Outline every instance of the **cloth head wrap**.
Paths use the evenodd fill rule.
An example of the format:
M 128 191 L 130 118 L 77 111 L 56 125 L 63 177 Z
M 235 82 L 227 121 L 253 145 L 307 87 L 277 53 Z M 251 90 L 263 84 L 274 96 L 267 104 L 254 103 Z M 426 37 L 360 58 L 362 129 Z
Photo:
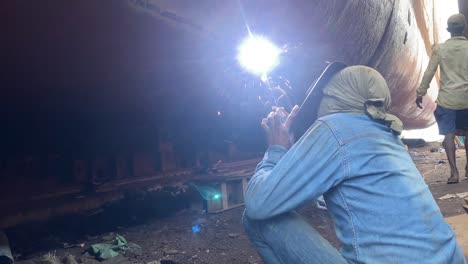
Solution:
M 375 121 L 383 123 L 389 127 L 393 133 L 399 135 L 403 129 L 403 125 L 400 119 L 393 115 L 387 113 L 391 103 L 391 94 L 385 79 L 374 69 L 364 66 L 351 66 L 342 70 L 333 77 L 323 90 L 323 97 L 321 101 L 318 113 L 319 117 L 336 113 L 347 113 L 366 114 Z

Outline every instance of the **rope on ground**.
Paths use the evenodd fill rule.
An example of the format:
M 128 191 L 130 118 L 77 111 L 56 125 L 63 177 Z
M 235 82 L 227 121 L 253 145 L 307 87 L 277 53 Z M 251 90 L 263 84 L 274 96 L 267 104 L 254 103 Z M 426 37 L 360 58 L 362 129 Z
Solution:
M 441 163 L 436 165 L 435 164 L 434 169 L 432 169 L 422 174 L 422 175 L 424 178 L 427 174 L 432 172 L 436 170 L 439 166 L 443 165 L 443 163 Z

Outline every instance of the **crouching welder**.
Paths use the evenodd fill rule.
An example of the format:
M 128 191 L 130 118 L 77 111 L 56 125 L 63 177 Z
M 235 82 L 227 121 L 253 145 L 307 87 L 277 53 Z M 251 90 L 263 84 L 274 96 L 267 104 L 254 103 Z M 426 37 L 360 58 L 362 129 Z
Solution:
M 389 88 L 383 77 L 376 70 L 363 66 L 351 66 L 323 75 L 331 77 L 319 79 L 309 93 L 308 99 L 317 104 L 315 112 L 319 118 L 295 144 L 291 142 L 290 129 L 304 109 L 296 106 L 289 115 L 280 107 L 261 122 L 268 138 L 269 148 L 248 185 L 245 202 L 244 225 L 249 236 L 265 263 L 457 263 L 466 263 L 453 231 L 445 221 L 428 188 L 398 136 L 403 128 L 401 121 L 396 117 L 387 113 L 391 101 Z M 313 200 L 323 194 L 335 226 L 337 236 L 343 245 L 340 253 L 333 247 L 294 210 Z

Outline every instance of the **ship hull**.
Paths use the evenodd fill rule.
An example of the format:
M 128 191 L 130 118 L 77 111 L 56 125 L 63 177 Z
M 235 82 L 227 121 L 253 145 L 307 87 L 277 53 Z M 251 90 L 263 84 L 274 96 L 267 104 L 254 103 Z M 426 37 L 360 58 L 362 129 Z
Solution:
M 400 117 L 404 123 L 406 129 L 423 128 L 434 123 L 433 112 L 435 108 L 434 99 L 425 100 L 423 110 L 418 109 L 415 104 L 415 93 L 427 64 L 430 51 L 433 33 L 438 27 L 432 17 L 427 17 L 426 12 L 432 8 L 431 1 L 405 1 L 401 0 L 385 1 L 356 1 L 334 0 L 296 1 L 276 1 L 197 1 L 191 4 L 186 1 L 153 0 L 139 1 L 129 0 L 130 6 L 173 24 L 183 25 L 188 30 L 198 33 L 211 43 L 211 51 L 224 48 L 231 49 L 247 35 L 249 31 L 266 36 L 280 45 L 301 46 L 303 57 L 299 64 L 303 67 L 294 69 L 294 80 L 304 87 L 318 77 L 326 61 L 341 61 L 351 65 L 366 65 L 377 69 L 386 78 L 392 93 L 392 106 L 390 111 Z M 438 89 L 434 80 L 432 90 Z M 161 14 L 173 14 L 168 17 Z
M 155 100 L 150 94 L 179 93 L 175 96 L 179 100 L 195 95 L 207 105 L 214 97 L 210 89 L 201 86 L 178 85 L 186 90 L 176 90 L 176 85 L 168 89 L 155 91 L 152 81 L 148 86 L 152 89 L 138 90 L 133 80 L 169 76 L 177 69 L 192 69 L 191 80 L 218 79 L 233 91 L 243 83 L 235 77 L 234 65 L 237 48 L 249 31 L 266 36 L 279 45 L 286 45 L 290 48 L 279 68 L 302 95 L 319 75 L 328 62 L 341 61 L 351 65 L 361 64 L 376 68 L 387 80 L 392 93 L 391 112 L 400 117 L 407 129 L 426 127 L 434 123 L 433 113 L 435 106 L 434 100 L 427 96 L 422 111 L 414 105 L 415 93 L 427 63 L 432 43 L 436 42 L 438 24 L 427 15 L 432 8 L 428 0 L 413 1 L 395 0 L 303 0 L 289 1 L 267 0 L 247 1 L 129 0 L 125 2 L 76 1 L 71 7 L 57 0 L 56 5 L 80 18 L 89 17 L 80 21 L 89 27 L 76 27 L 74 31 L 51 36 L 62 41 L 50 42 L 50 35 L 43 35 L 41 24 L 28 24 L 41 34 L 34 35 L 23 33 L 25 47 L 36 47 L 33 57 L 27 52 L 20 52 L 13 57 L 21 67 L 32 65 L 42 69 L 45 64 L 49 70 L 40 72 L 40 81 L 62 77 L 65 84 L 81 81 L 78 89 L 70 89 L 65 92 L 55 92 L 46 87 L 54 87 L 55 82 L 45 85 L 43 93 L 31 92 L 41 107 L 49 105 L 54 113 L 58 101 L 72 110 L 95 105 L 94 110 L 108 109 L 112 116 L 118 116 L 122 109 L 139 110 L 139 115 L 149 112 L 170 113 L 179 111 L 184 101 L 179 104 Z M 71 188 L 65 188 L 64 184 L 48 185 L 46 180 L 30 173 L 34 181 L 23 181 L 19 175 L 28 173 L 22 164 L 29 164 L 32 172 L 37 158 L 28 156 L 27 162 L 9 162 L 18 167 L 5 172 L 4 184 L 9 190 L 2 193 L 0 207 L 1 215 L 0 228 L 7 228 L 23 222 L 45 220 L 55 216 L 93 209 L 122 198 L 122 193 L 131 188 L 144 188 L 154 184 L 167 184 L 168 179 L 177 179 L 163 173 L 146 170 L 155 166 L 149 162 L 145 163 L 145 170 L 137 170 L 139 162 L 134 162 L 135 168 L 134 177 L 127 177 L 129 169 L 123 169 L 117 174 L 125 179 L 125 184 L 115 179 L 90 193 L 85 194 L 85 200 L 78 200 L 83 191 L 81 177 L 85 170 L 94 170 L 92 162 L 78 171 Z M 68 48 L 80 43 L 78 50 L 85 59 L 79 64 L 78 56 L 69 58 L 72 54 L 69 49 L 51 49 L 56 42 Z M 25 99 L 11 106 L 30 107 L 29 93 L 25 93 Z M 191 180 L 190 169 L 180 177 L 182 182 Z M 29 11 L 36 8 L 21 9 L 22 18 L 29 18 Z M 106 85 L 90 86 L 98 76 Z M 160 25 L 160 20 L 177 30 L 170 31 Z M 46 160 L 52 164 L 57 157 L 49 156 L 38 161 Z M 432 81 L 431 94 L 435 95 L 437 81 Z M 93 39 L 99 44 L 100 50 L 86 41 Z M 62 17 L 46 16 L 53 22 L 61 21 Z M 65 24 L 72 28 L 75 23 L 74 16 Z M 39 182 L 47 186 L 42 189 L 30 182 Z M 64 175 L 53 173 L 55 180 L 62 179 Z M 142 182 L 140 176 L 155 175 Z M 164 89 L 173 84 L 165 79 Z M 126 162 L 117 162 L 121 168 L 126 168 Z M 72 69 L 62 72 L 63 64 Z M 122 41 L 123 36 L 137 41 Z M 212 97 L 198 96 L 204 92 Z M 43 12 L 54 12 L 44 7 Z M 182 43 L 173 44 L 173 38 Z M 181 73 L 176 79 L 185 79 Z M 101 86 L 113 88 L 101 90 Z M 38 42 L 43 45 L 29 45 Z M 94 94 L 98 100 L 87 94 Z M 254 169 L 254 163 L 247 168 Z M 19 26 L 24 20 L 18 20 Z

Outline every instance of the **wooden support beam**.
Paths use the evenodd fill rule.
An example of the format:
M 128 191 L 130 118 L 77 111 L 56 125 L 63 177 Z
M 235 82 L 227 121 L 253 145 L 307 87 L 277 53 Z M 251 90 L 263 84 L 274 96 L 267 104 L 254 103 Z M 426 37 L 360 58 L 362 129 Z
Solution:
M 463 14 L 468 18 L 468 0 L 458 0 L 459 8 L 459 12 Z M 468 37 L 468 30 L 465 30 L 465 36 Z
M 165 186 L 180 186 L 190 182 L 197 181 L 217 184 L 222 198 L 216 201 L 208 201 L 208 212 L 217 212 L 243 204 L 243 198 L 247 183 L 247 179 L 252 176 L 258 159 L 243 161 L 223 164 L 219 166 L 209 174 L 194 174 L 192 169 L 181 169 L 164 172 L 148 177 L 128 177 L 112 180 L 101 185 L 94 186 L 93 192 L 83 192 L 83 186 L 79 185 L 57 188 L 26 196 L 7 196 L 0 200 L 0 210 L 2 214 L 0 218 L 0 229 L 8 228 L 26 222 L 45 221 L 53 217 L 84 212 L 97 209 L 109 203 L 115 202 L 123 198 L 126 191 L 137 189 L 148 191 L 158 190 Z M 224 187 L 220 185 L 225 181 Z
M 227 189 L 226 182 L 222 182 L 224 183 L 221 183 L 221 189 L 222 205 L 224 209 L 225 209 L 229 207 L 228 202 L 228 194 Z
M 247 176 L 242 176 L 233 178 L 213 179 L 208 179 L 200 181 L 211 186 L 215 186 L 218 190 L 221 195 L 221 199 L 207 201 L 207 213 L 217 213 L 236 208 L 243 205 L 244 203 L 245 192 L 247 187 L 248 180 L 251 176 L 251 174 Z

